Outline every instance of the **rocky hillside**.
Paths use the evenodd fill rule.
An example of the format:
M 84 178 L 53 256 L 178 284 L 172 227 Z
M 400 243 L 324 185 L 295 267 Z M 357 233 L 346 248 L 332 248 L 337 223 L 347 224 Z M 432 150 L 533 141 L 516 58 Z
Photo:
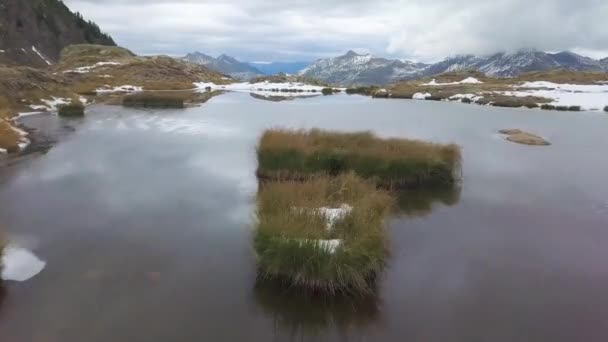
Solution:
M 15 65 L 24 65 L 38 67 L 44 67 L 56 63 L 59 59 L 61 50 L 69 45 L 86 43 L 104 45 L 115 45 L 113 39 L 108 35 L 102 32 L 96 24 L 86 20 L 78 13 L 74 13 L 60 0 L 0 0 L 0 64 Z
M 247 81 L 253 78 L 265 75 L 263 73 L 254 67 L 246 63 L 241 62 L 230 56 L 223 54 L 215 58 L 199 52 L 189 53 L 186 57 L 182 58 L 189 62 L 205 66 L 210 69 L 230 76 L 234 78 Z
M 376 58 L 369 55 L 360 55 L 351 51 L 345 55 L 334 58 L 319 60 L 304 70 L 300 74 L 309 77 L 317 78 L 326 82 L 348 85 L 382 85 L 394 83 L 400 81 L 421 78 L 451 72 L 467 70 L 476 70 L 493 77 L 514 77 L 528 72 L 561 69 L 576 71 L 608 71 L 608 58 L 600 61 L 568 52 L 562 52 L 553 54 L 537 51 L 521 51 L 513 53 L 499 53 L 487 56 L 462 55 L 447 58 L 437 63 L 430 65 L 405 61 Z
M 419 63 L 381 58 L 374 57 L 368 54 L 366 55 L 358 54 L 353 51 L 349 51 L 345 55 L 333 58 L 318 60 L 314 63 L 300 72 L 299 74 L 306 77 L 318 79 L 328 83 L 350 85 L 357 84 L 362 85 L 379 84 L 387 84 L 392 83 L 397 80 L 416 77 L 429 66 Z

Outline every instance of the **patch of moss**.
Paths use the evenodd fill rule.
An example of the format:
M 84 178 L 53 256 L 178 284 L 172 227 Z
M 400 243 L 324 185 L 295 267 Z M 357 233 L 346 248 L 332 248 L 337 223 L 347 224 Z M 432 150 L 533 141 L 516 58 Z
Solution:
M 83 117 L 85 114 L 85 106 L 81 103 L 77 102 L 69 104 L 58 106 L 58 115 L 64 117 Z

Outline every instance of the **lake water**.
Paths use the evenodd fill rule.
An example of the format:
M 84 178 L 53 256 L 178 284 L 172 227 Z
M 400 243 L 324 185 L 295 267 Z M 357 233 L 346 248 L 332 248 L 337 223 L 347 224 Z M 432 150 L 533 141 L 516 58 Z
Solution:
M 262 101 L 240 92 L 216 97 L 201 107 L 182 110 L 144 111 L 112 106 L 90 106 L 86 119 L 68 120 L 49 115 L 26 117 L 22 123 L 38 132 L 35 137 L 51 149 L 7 164 L 0 169 L 0 219 L 12 242 L 31 251 L 47 264 L 40 274 L 24 282 L 8 281 L 0 296 L 0 338 L 3 342 L 270 341 L 491 341 L 606 342 L 608 333 L 608 115 L 597 113 L 568 113 L 495 108 L 450 103 L 398 100 L 375 100 L 365 97 L 344 95 L 279 102 Z M 287 296 L 256 282 L 252 236 L 256 190 L 256 142 L 264 129 L 272 127 L 308 128 L 317 127 L 346 131 L 371 130 L 380 135 L 416 138 L 462 145 L 464 157 L 462 193 L 447 200 L 419 204 L 424 209 L 391 218 L 391 259 L 374 298 L 345 303 L 320 302 Z M 496 132 L 503 128 L 519 128 L 538 133 L 554 143 L 549 147 L 532 147 L 505 142 Z

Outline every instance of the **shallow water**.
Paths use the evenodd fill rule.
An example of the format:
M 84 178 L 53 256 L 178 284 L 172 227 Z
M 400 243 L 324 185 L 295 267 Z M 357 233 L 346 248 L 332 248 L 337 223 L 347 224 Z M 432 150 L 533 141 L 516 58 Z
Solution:
M 9 229 L 9 239 L 33 252 L 48 264 L 41 273 L 26 282 L 8 282 L 0 296 L 0 330 L 3 341 L 117 342 L 150 341 L 497 341 L 608 341 L 608 188 L 608 157 L 608 115 L 596 113 L 559 113 L 421 101 L 381 100 L 345 95 L 279 102 L 263 101 L 240 92 L 215 97 L 202 107 L 176 111 L 143 111 L 111 106 L 93 106 L 84 120 L 67 120 L 52 116 L 31 116 L 22 121 L 46 142 L 56 142 L 51 149 L 2 167 L 0 174 L 0 222 Z M 464 180 L 462 192 L 435 199 L 432 194 L 415 194 L 420 200 L 404 204 L 405 215 L 396 215 L 390 222 L 392 254 L 389 267 L 378 285 L 378 297 L 352 303 L 303 301 L 256 283 L 252 239 L 253 201 L 257 190 L 255 144 L 264 129 L 269 127 L 322 128 L 345 130 L 371 130 L 383 136 L 397 136 L 458 143 L 464 150 Z M 538 133 L 554 143 L 549 147 L 531 147 L 505 142 L 496 132 L 503 128 L 519 128 Z

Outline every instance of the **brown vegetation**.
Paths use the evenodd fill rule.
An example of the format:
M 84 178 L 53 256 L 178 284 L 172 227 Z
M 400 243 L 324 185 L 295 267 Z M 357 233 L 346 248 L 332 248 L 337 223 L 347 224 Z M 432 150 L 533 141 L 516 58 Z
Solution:
M 552 145 L 548 141 L 537 135 L 517 129 L 504 129 L 499 131 L 499 133 L 506 135 L 506 140 L 517 143 L 521 144 L 539 146 L 545 146 Z
M 335 175 L 352 171 L 362 177 L 372 179 L 380 186 L 393 189 L 423 185 L 440 184 L 452 184 L 458 181 L 461 158 L 460 148 L 455 145 L 443 145 L 415 140 L 399 139 L 381 139 L 369 132 L 349 133 L 340 133 L 314 129 L 309 131 L 268 130 L 263 134 L 258 151 L 259 164 L 258 175 L 261 179 L 299 179 L 314 175 L 330 174 Z

